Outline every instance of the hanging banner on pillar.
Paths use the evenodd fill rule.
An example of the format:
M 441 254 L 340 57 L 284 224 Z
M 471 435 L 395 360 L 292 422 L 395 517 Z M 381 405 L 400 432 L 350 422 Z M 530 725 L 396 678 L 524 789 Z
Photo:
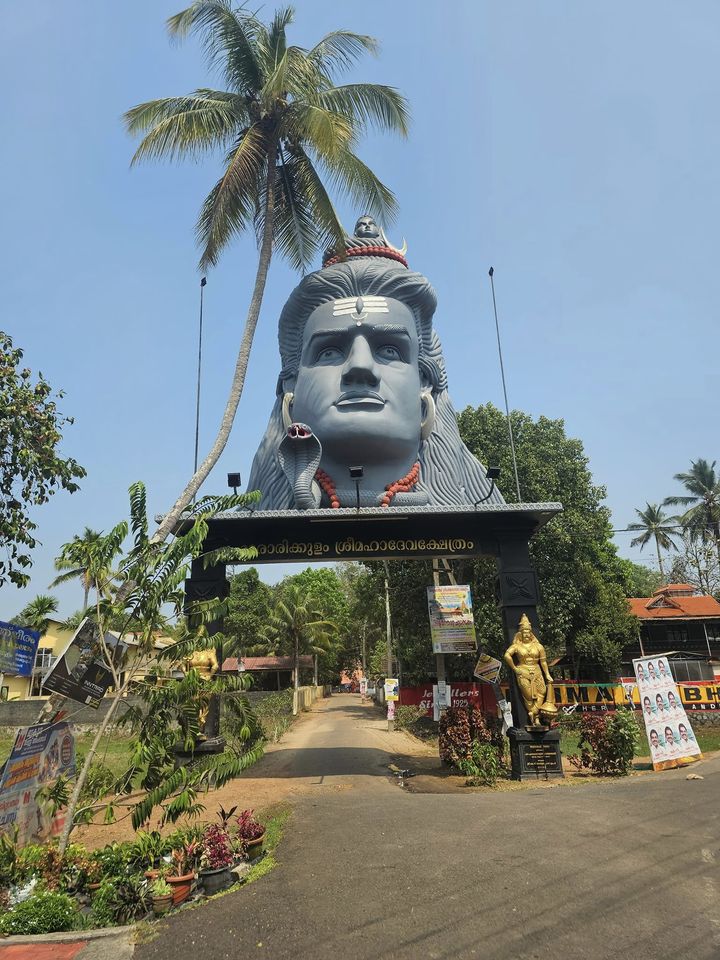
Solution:
M 427 586 L 428 608 L 433 652 L 437 654 L 457 654 L 472 653 L 477 649 L 470 587 L 466 585 L 451 585 L 447 586 Z
M 106 654 L 114 658 L 116 665 L 122 664 L 128 646 L 111 633 L 104 633 L 104 651 L 98 626 L 87 617 L 82 622 L 65 649 L 43 680 L 44 689 L 58 693 L 70 699 L 97 709 L 106 692 L 113 685 L 113 675 L 105 658 Z
M 502 665 L 501 661 L 486 654 L 481 654 L 474 669 L 474 676 L 489 683 L 493 684 L 497 682 L 500 670 Z
M 654 770 L 661 770 L 686 765 L 702 758 L 702 754 L 683 706 L 679 691 L 671 672 L 667 658 L 662 656 L 634 659 L 633 665 Z

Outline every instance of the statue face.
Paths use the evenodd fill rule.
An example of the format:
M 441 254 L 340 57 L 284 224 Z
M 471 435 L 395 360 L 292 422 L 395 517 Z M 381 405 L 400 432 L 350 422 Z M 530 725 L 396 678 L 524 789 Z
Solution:
M 378 226 L 372 217 L 368 216 L 359 217 L 354 230 L 354 235 L 361 238 L 378 238 L 380 235 L 380 231 Z
M 389 298 L 368 298 L 358 315 L 356 298 L 328 302 L 315 309 L 306 322 L 300 366 L 294 388 L 292 420 L 308 424 L 323 445 L 323 456 L 338 464 L 380 464 L 385 460 L 416 456 L 420 443 L 421 410 L 418 338 L 413 314 L 402 302 Z

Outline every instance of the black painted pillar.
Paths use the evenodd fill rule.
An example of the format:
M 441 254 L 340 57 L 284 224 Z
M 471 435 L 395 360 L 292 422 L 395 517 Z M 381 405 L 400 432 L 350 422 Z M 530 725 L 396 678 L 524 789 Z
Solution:
M 498 538 L 498 572 L 497 587 L 506 641 L 506 650 L 512 642 L 523 614 L 527 615 L 535 634 L 539 637 L 537 606 L 539 598 L 537 577 L 532 565 L 529 552 L 529 534 L 513 532 Z M 528 722 L 527 712 L 521 697 L 513 674 L 511 672 L 509 681 L 514 727 L 525 727 Z
M 226 578 L 226 565 L 221 563 L 205 568 L 201 558 L 192 561 L 190 578 L 185 581 L 185 613 L 189 627 L 192 629 L 195 624 L 191 610 L 194 602 L 204 600 L 225 599 L 229 594 L 229 584 Z M 202 733 L 211 740 L 220 736 L 220 705 L 217 696 L 211 699 L 206 721 Z M 222 630 L 223 620 L 219 618 L 207 624 L 208 635 L 213 636 Z M 221 643 L 215 650 L 220 670 L 223 662 L 223 651 Z

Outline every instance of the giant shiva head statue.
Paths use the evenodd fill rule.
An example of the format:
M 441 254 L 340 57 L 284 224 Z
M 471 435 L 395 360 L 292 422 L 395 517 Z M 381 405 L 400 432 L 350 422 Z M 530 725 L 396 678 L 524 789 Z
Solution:
M 353 236 L 347 238 L 344 258 L 329 250 L 322 269 L 305 277 L 292 293 L 279 318 L 279 340 L 282 368 L 268 428 L 254 459 L 248 488 L 262 492 L 260 509 L 275 510 L 354 506 L 359 485 L 361 507 L 470 505 L 481 499 L 502 503 L 502 497 L 486 477 L 485 470 L 462 443 L 448 393 L 444 358 L 433 320 L 437 302 L 433 288 L 425 277 L 409 270 L 404 252 L 390 245 L 382 230 L 370 216 L 360 217 Z

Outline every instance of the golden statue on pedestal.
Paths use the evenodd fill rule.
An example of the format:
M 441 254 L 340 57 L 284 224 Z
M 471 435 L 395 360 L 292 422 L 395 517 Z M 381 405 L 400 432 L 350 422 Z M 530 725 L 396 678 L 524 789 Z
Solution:
M 513 641 L 504 654 L 504 662 L 514 672 L 520 693 L 528 714 L 529 726 L 541 727 L 540 714 L 547 720 L 552 719 L 557 713 L 557 708 L 554 702 L 553 680 L 548 669 L 545 649 L 533 632 L 527 616 L 523 614 Z
M 220 669 L 215 649 L 211 648 L 203 650 L 196 651 L 182 663 L 186 673 L 192 669 L 196 670 L 204 682 L 210 682 Z M 205 728 L 208 717 L 210 703 L 208 697 L 198 711 L 198 724 L 200 732 L 197 740 L 207 740 Z

